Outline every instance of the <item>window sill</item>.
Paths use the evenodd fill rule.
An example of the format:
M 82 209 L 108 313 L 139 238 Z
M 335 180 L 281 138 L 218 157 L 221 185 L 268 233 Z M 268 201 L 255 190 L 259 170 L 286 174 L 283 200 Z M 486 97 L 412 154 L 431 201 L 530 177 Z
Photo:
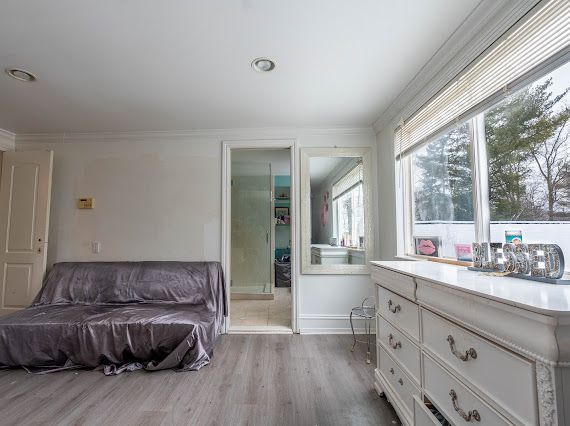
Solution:
M 438 263 L 450 264 L 460 266 L 466 266 L 464 267 L 472 266 L 471 262 L 460 261 L 453 259 L 434 257 L 425 256 L 417 255 L 401 255 L 394 257 L 398 260 L 415 261 L 428 261 Z

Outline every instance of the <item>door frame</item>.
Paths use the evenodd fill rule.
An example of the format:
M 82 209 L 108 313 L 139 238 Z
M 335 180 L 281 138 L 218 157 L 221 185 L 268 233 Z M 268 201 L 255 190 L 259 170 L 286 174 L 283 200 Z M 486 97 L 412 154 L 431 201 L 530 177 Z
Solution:
M 293 333 L 299 333 L 298 322 L 299 302 L 298 279 L 298 224 L 299 212 L 297 200 L 299 187 L 298 178 L 297 145 L 296 139 L 239 139 L 235 140 L 222 140 L 222 235 L 221 260 L 225 278 L 225 284 L 227 299 L 227 316 L 224 322 L 224 333 L 228 333 L 231 329 L 230 318 L 230 309 L 231 291 L 230 287 L 231 277 L 231 149 L 290 149 L 290 166 L 291 186 L 290 199 L 291 223 L 290 227 L 291 247 L 291 293 L 292 301 L 291 324 Z M 271 332 L 268 326 L 267 332 Z

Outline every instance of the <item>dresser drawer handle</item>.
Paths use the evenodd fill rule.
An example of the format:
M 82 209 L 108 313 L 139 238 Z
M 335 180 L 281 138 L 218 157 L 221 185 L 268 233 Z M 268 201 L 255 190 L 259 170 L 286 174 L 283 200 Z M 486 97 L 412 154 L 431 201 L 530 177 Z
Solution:
M 467 413 L 462 409 L 458 405 L 456 392 L 452 388 L 449 393 L 451 398 L 454 410 L 467 422 L 471 422 L 473 420 L 480 422 L 481 418 L 477 410 L 472 410 Z
M 391 374 L 394 374 L 394 369 L 393 368 L 389 368 L 391 369 L 389 370 Z
M 466 351 L 464 355 L 459 351 L 455 348 L 455 344 L 453 336 L 449 335 L 448 334 L 447 340 L 449 344 L 452 354 L 456 356 L 459 359 L 465 362 L 469 360 L 469 356 L 473 359 L 477 359 L 477 353 L 475 349 L 471 348 Z
M 401 377 L 398 381 L 399 384 L 402 385 L 403 385 L 403 380 Z
M 392 307 L 394 304 L 391 299 L 388 302 L 388 306 L 389 310 L 393 313 L 396 313 L 401 310 L 401 306 L 399 304 L 394 306 L 392 309 Z
M 397 349 L 401 348 L 401 342 L 399 341 L 395 343 L 393 343 L 394 337 L 390 332 L 389 337 L 389 344 L 392 348 L 393 349 Z

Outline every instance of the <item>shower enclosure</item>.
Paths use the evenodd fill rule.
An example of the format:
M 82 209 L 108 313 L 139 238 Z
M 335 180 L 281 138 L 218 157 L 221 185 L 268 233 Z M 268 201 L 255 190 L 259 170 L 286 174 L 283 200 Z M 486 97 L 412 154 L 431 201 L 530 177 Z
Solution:
M 231 298 L 242 298 L 269 299 L 273 298 L 273 237 L 272 233 L 273 225 L 273 204 L 271 164 L 267 163 L 236 161 L 232 160 L 231 217 Z

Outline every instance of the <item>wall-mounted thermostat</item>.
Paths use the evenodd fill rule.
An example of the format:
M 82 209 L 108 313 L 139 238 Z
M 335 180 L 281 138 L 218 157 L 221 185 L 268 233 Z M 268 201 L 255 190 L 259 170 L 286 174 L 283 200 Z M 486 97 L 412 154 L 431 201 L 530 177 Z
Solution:
M 80 209 L 93 209 L 94 207 L 94 199 L 92 198 L 79 198 L 77 202 L 77 208 Z

